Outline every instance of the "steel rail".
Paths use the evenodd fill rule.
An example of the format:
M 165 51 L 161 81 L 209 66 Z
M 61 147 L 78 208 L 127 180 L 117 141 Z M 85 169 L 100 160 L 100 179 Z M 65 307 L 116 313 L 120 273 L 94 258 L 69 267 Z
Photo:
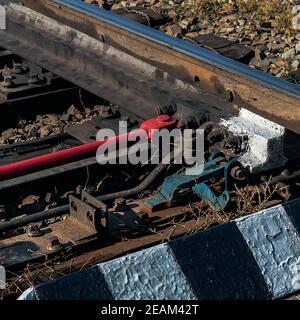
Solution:
M 80 0 L 51 0 L 54 2 L 94 18 L 143 38 L 147 39 L 155 43 L 183 54 L 188 57 L 193 58 L 217 68 L 234 74 L 262 85 L 276 91 L 281 92 L 286 95 L 300 99 L 300 88 L 299 86 L 279 79 L 264 72 L 251 68 L 248 66 L 230 59 L 208 50 L 195 45 L 170 36 L 156 30 L 105 10 L 90 5 Z
M 92 37 L 80 31 L 61 23 L 38 12 L 12 1 L 6 1 L 6 30 L 0 30 L 0 42 L 2 47 L 10 49 L 19 55 L 70 81 L 112 103 L 129 110 L 140 118 L 145 120 L 156 116 L 156 107 L 162 106 L 176 100 L 178 118 L 195 117 L 195 113 L 208 114 L 214 114 L 220 116 L 238 114 L 237 108 L 232 104 L 214 95 L 205 92 L 197 87 L 184 82 L 148 63 L 136 58 L 125 52 L 105 43 L 102 38 Z
M 244 107 L 295 132 L 300 133 L 300 87 L 281 80 L 267 74 L 231 60 L 193 44 L 179 39 L 173 38 L 158 31 L 107 11 L 87 4 L 79 0 L 47 0 L 43 1 L 33 0 L 23 0 L 22 4 L 26 7 L 102 42 L 143 62 L 157 68 L 157 81 L 161 80 L 162 76 L 159 71 L 165 72 L 170 76 L 190 84 L 196 84 L 199 89 L 199 94 L 202 95 L 204 91 L 228 101 L 239 107 Z M 2 1 L 10 3 L 19 1 Z

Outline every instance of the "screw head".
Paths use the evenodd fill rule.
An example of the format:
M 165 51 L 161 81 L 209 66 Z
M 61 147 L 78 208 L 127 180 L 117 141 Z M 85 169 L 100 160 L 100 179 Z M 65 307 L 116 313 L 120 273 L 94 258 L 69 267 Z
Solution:
M 41 232 L 38 224 L 36 223 L 30 223 L 27 228 L 27 235 L 30 237 L 37 237 L 42 235 L 42 232 Z

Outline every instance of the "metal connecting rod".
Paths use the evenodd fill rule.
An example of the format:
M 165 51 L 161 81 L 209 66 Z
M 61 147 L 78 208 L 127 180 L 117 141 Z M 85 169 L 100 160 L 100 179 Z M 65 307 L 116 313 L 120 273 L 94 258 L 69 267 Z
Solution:
M 166 115 L 161 115 L 159 117 L 145 121 L 140 126 L 140 128 L 121 135 L 117 136 L 101 141 L 97 141 L 85 144 L 64 150 L 21 161 L 8 164 L 0 167 L 0 181 L 1 181 L 34 172 L 56 166 L 75 161 L 95 155 L 98 148 L 105 143 L 119 143 L 125 140 L 135 141 L 137 136 L 146 132 L 149 139 L 151 139 L 152 131 L 173 126 L 176 122 L 176 120 Z

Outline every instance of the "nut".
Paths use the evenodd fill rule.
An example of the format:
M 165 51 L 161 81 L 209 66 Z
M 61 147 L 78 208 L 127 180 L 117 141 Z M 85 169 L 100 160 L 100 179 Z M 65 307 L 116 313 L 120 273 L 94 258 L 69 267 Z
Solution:
M 62 246 L 59 240 L 56 236 L 53 236 L 49 237 L 46 249 L 49 251 L 57 251 L 61 249 L 62 247 Z
M 42 235 L 42 233 L 40 229 L 39 224 L 35 223 L 30 223 L 27 228 L 27 236 L 32 237 L 37 237 Z

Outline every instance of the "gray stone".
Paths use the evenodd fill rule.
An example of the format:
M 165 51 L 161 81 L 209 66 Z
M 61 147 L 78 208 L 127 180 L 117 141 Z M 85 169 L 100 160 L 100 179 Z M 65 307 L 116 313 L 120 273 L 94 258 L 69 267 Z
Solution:
M 11 138 L 16 132 L 14 128 L 10 128 L 2 132 L 2 138 L 7 139 Z
M 275 53 L 282 52 L 283 50 L 286 46 L 286 44 L 284 43 L 270 43 L 266 45 L 268 46 L 267 47 Z
M 287 51 L 282 54 L 282 59 L 286 60 L 290 60 L 294 58 L 295 56 L 295 49 L 293 48 Z

